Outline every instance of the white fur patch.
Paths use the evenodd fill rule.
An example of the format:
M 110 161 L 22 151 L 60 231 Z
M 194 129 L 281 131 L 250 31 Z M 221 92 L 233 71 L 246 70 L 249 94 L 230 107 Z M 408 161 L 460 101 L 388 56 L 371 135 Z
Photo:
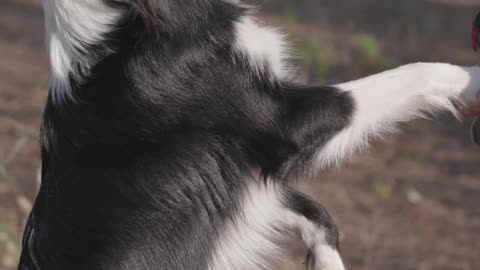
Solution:
M 49 51 L 53 80 L 53 87 L 68 88 L 68 79 L 70 75 L 80 76 L 82 72 L 87 72 L 91 64 L 89 58 L 84 56 L 88 53 L 85 46 L 99 43 L 105 34 L 112 30 L 113 25 L 117 22 L 121 14 L 116 10 L 99 0 L 44 0 L 44 4 L 47 46 Z
M 256 22 L 254 18 L 248 17 L 243 17 L 235 26 L 235 34 L 236 36 L 235 45 L 238 50 L 247 57 L 254 69 L 259 72 L 265 72 L 270 75 L 275 79 L 285 80 L 290 78 L 292 72 L 291 71 L 288 66 L 288 46 L 284 38 L 284 35 L 272 28 L 262 26 Z
M 275 227 L 276 224 L 280 224 L 282 204 L 281 203 L 281 191 L 276 188 L 273 184 L 267 184 L 251 182 L 243 198 L 240 211 L 234 219 L 226 224 L 217 243 L 208 268 L 210 270 L 247 270 L 270 269 L 270 260 L 282 254 L 279 244 L 274 241 L 280 238 L 279 231 Z
M 317 170 L 332 165 L 338 165 L 345 157 L 349 157 L 359 150 L 366 149 L 371 138 L 379 137 L 388 132 L 395 131 L 398 123 L 408 121 L 414 118 L 423 117 L 427 114 L 442 110 L 448 110 L 457 115 L 457 111 L 452 102 L 456 100 L 467 103 L 474 103 L 480 89 L 480 67 L 460 67 L 448 64 L 432 63 L 418 63 L 404 66 L 362 79 L 338 85 L 336 87 L 352 93 L 356 104 L 356 108 L 351 125 L 346 128 L 329 141 L 318 153 L 316 159 Z
M 314 252 L 318 270 L 344 270 L 343 263 L 337 251 L 328 246 L 325 237 L 325 231 L 306 219 L 306 218 L 287 209 L 283 204 L 284 194 L 282 188 L 277 186 L 273 183 L 267 183 L 251 181 L 240 205 L 241 209 L 232 220 L 226 223 L 215 246 L 209 265 L 208 270 L 263 270 L 272 269 L 274 260 L 284 254 L 281 243 L 290 238 L 293 232 L 299 231 L 305 244 Z

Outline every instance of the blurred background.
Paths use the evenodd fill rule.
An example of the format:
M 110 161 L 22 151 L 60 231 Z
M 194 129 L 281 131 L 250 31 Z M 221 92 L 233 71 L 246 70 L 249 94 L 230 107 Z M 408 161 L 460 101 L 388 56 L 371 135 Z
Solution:
M 384 141 L 374 144 L 370 152 L 360 154 L 341 168 L 328 170 L 320 176 L 318 181 L 309 183 L 297 183 L 296 187 L 312 196 L 329 210 L 341 231 L 341 250 L 348 269 L 367 270 L 385 269 L 400 270 L 416 269 L 425 270 L 466 270 L 479 269 L 480 249 L 480 148 L 473 147 L 469 135 L 469 120 L 461 124 L 447 115 L 431 121 L 418 121 L 404 126 L 404 132 L 386 137 Z M 449 62 L 468 65 L 473 65 L 478 57 L 470 50 L 470 32 L 472 19 L 480 9 L 480 0 L 264 0 L 250 1 L 258 5 L 262 19 L 269 25 L 281 27 L 288 34 L 297 57 L 294 61 L 299 67 L 299 80 L 311 83 L 336 83 L 361 77 L 406 63 L 421 61 Z M 0 270 L 16 269 L 23 227 L 38 186 L 37 176 L 40 165 L 38 141 L 38 131 L 49 82 L 49 68 L 43 42 L 43 18 L 41 0 L 0 0 Z M 303 269 L 300 248 L 281 263 L 283 269 Z

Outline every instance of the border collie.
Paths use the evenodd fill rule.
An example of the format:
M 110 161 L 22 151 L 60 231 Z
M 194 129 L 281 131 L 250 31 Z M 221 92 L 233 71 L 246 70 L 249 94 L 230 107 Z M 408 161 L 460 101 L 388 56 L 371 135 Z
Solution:
M 370 140 L 395 130 L 396 124 L 430 113 L 446 110 L 459 114 L 456 104 L 474 104 L 480 88 L 480 68 L 436 63 L 412 64 L 355 81 L 332 86 L 306 86 L 295 83 L 288 63 L 288 46 L 281 33 L 262 25 L 254 18 L 252 9 L 237 0 L 44 0 L 48 47 L 52 71 L 51 89 L 44 113 L 41 134 L 42 160 L 42 184 L 25 231 L 19 270 L 132 270 L 137 269 L 190 270 L 240 270 L 271 269 L 282 252 L 281 243 L 292 234 L 299 235 L 308 249 L 307 268 L 317 270 L 343 270 L 337 228 L 323 207 L 316 202 L 286 185 L 292 179 L 314 175 L 326 167 L 333 166 L 366 147 Z

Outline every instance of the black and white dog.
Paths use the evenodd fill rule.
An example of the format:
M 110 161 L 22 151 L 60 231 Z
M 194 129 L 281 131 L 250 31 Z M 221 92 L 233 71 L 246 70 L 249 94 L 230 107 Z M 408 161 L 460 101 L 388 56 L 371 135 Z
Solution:
M 309 87 L 294 83 L 288 64 L 287 45 L 281 34 L 257 22 L 252 16 L 252 10 L 237 0 L 45 0 L 47 39 L 52 69 L 52 86 L 45 110 L 41 135 L 43 167 L 41 188 L 26 228 L 19 270 L 132 270 L 137 269 L 190 270 L 242 270 L 271 269 L 282 252 L 280 242 L 293 233 L 299 233 L 309 251 L 307 268 L 318 270 L 344 270 L 338 250 L 338 231 L 324 208 L 304 195 L 287 187 L 287 181 L 305 175 L 311 175 L 329 166 L 335 165 L 367 146 L 370 140 L 395 129 L 396 124 L 436 111 L 449 110 L 458 114 L 454 103 L 473 104 L 480 88 L 480 68 L 427 63 L 413 64 L 355 81 L 329 87 Z

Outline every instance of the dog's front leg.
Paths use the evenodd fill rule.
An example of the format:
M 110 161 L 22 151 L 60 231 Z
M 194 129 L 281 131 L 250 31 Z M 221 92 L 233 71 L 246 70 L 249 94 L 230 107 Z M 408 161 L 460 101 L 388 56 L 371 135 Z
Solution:
M 480 86 L 480 67 L 461 67 L 448 64 L 434 63 L 419 63 L 408 65 L 358 80 L 334 86 L 341 91 L 351 93 L 355 106 L 350 124 L 326 143 L 319 151 L 316 156 L 316 163 L 319 169 L 328 165 L 337 164 L 343 159 L 366 147 L 371 138 L 379 137 L 387 132 L 395 130 L 396 124 L 418 118 L 430 113 L 446 110 L 458 115 L 458 105 L 462 104 L 472 108 L 478 101 Z
M 308 250 L 308 254 L 306 260 L 306 270 L 344 270 L 345 268 L 339 253 L 339 234 L 336 226 L 326 210 L 320 204 L 301 193 L 290 188 L 286 187 L 284 192 L 283 205 L 284 206 L 283 213 L 282 225 L 288 228 L 299 232 L 302 239 Z

